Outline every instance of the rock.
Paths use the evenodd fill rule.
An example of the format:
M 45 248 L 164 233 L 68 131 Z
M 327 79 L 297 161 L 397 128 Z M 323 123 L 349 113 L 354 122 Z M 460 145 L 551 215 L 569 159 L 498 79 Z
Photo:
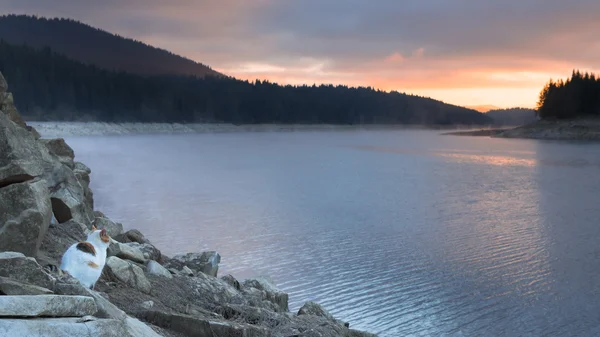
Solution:
M 224 281 L 237 290 L 241 290 L 241 286 L 238 280 L 233 277 L 233 276 L 229 274 L 222 277 L 220 278 Z
M 121 259 L 124 259 L 144 264 L 146 260 L 143 254 L 140 250 L 119 242 L 112 240 L 112 241 L 107 251 L 107 256 L 115 256 Z
M 5 79 L 1 72 L 0 73 L 0 94 L 7 92 L 8 88 L 8 84 Z
M 140 231 L 136 229 L 131 229 L 133 230 L 130 230 L 125 233 L 130 242 L 136 242 L 142 244 L 146 243 L 150 243 Z
M 94 314 L 97 310 L 94 299 L 90 297 L 78 296 L 54 295 L 44 295 L 30 296 L 24 295 L 22 296 L 0 296 L 0 316 L 7 317 L 79 317 Z
M 53 294 L 53 292 L 49 289 L 30 284 L 23 282 L 21 282 L 4 277 L 0 277 L 0 295 L 40 295 Z
M 326 318 L 330 321 L 349 327 L 349 323 L 341 321 L 336 319 L 325 309 L 320 305 L 314 302 L 310 301 L 304 304 L 298 311 L 298 315 L 312 315 Z
M 151 309 L 154 305 L 154 302 L 150 300 L 148 301 L 143 302 L 139 305 L 144 309 L 147 310 Z
M 99 319 L 91 315 L 87 315 L 82 317 L 77 320 L 77 323 L 82 323 L 91 321 L 95 321 Z
M 196 273 L 200 272 L 215 277 L 217 276 L 218 268 L 218 263 L 220 263 L 220 255 L 214 251 L 207 251 L 209 252 L 197 253 L 189 253 L 182 255 L 177 255 L 171 258 L 165 265 L 168 267 L 173 267 L 180 270 L 183 266 L 186 266 Z
M 94 208 L 93 193 L 89 186 L 90 186 L 90 177 L 88 172 L 81 170 L 76 169 L 73 171 L 76 177 L 76 178 L 82 187 L 84 191 L 84 203 L 87 208 L 91 210 Z
M 273 336 L 269 329 L 253 325 L 222 321 L 215 321 L 209 320 L 208 323 L 215 336 L 242 337 L 264 337 Z
M 66 336 L 89 337 L 161 337 L 156 332 L 138 320 L 130 318 L 124 320 L 106 319 L 102 319 L 83 322 L 79 322 L 80 318 L 45 318 L 41 319 L 3 319 L 1 322 L 0 336 L 21 337 L 61 337 Z
M 262 276 L 257 278 L 252 279 L 248 279 L 243 282 L 243 286 L 246 288 L 254 288 L 265 292 L 265 299 L 277 305 L 280 311 L 284 312 L 288 311 L 288 294 L 278 289 L 275 285 L 272 279 L 266 276 Z
M 215 311 L 221 315 L 226 319 L 250 324 L 263 326 L 271 328 L 283 324 L 287 323 L 291 320 L 287 316 L 267 309 L 247 305 L 231 304 L 226 304 L 215 309 Z
M 176 313 L 169 313 L 153 310 L 149 310 L 142 314 L 142 319 L 157 326 L 166 328 L 183 334 L 187 336 L 195 336 L 204 337 L 202 336 L 210 337 L 215 336 L 208 321 L 192 316 Z
M 173 278 L 172 274 L 165 268 L 157 262 L 153 260 L 149 260 L 146 266 L 148 273 L 155 275 L 163 276 L 167 278 Z
M 183 266 L 180 272 L 181 275 L 193 277 L 194 276 L 194 272 L 189 268 L 187 266 Z
M 63 255 L 68 248 L 73 244 L 85 240 L 89 231 L 86 226 L 73 220 L 68 221 L 50 226 L 43 240 L 38 253 L 37 259 L 41 265 L 50 265 L 59 266 Z
M 17 281 L 24 282 L 52 290 L 54 287 L 56 280 L 39 265 L 33 257 L 25 257 L 22 253 L 14 252 L 0 252 L 0 276 L 9 278 Z
M 41 138 L 41 136 L 37 130 L 33 127 L 28 125 L 26 126 L 26 130 L 27 130 L 33 135 L 36 140 Z
M 50 224 L 52 212 L 49 194 L 44 181 L 37 179 L 18 183 L 12 184 L 0 189 L 0 232 L 0 251 L 12 251 L 21 252 L 28 256 L 35 256 L 37 253 L 43 238 Z
M 68 166 L 72 169 L 74 169 L 74 152 L 72 148 L 65 142 L 63 138 L 58 138 L 54 139 L 41 139 L 38 141 L 45 145 L 49 152 L 57 156 L 60 162 Z
M 127 317 L 124 322 L 125 324 L 125 328 L 127 335 L 125 336 L 138 337 L 162 337 L 151 328 L 137 319 L 129 317 Z
M 27 130 L 27 126 L 26 124 L 20 115 L 14 104 L 12 93 L 0 93 L 1 98 L 0 99 L 0 109 L 8 118 L 10 120 L 23 129 Z
M 78 283 L 57 283 L 55 289 L 56 294 L 72 295 L 91 296 L 95 301 L 98 311 L 93 315 L 103 318 L 109 318 L 122 320 L 127 317 L 126 313 L 113 304 L 97 292 L 83 286 L 77 282 Z
M 149 260 L 153 260 L 159 262 L 159 263 L 163 261 L 163 256 L 160 250 L 159 250 L 154 246 L 152 244 L 146 243 L 142 244 L 135 242 L 124 243 L 128 246 L 139 250 L 143 253 L 144 259 Z
M 112 278 L 121 281 L 130 287 L 138 289 L 145 293 L 150 293 L 151 289 L 151 285 L 145 276 L 143 270 L 138 266 L 114 256 L 112 256 L 107 259 L 106 268 Z
M 352 336 L 357 337 L 362 336 L 366 337 L 372 335 L 368 334 L 364 334 L 355 335 L 356 330 L 351 330 L 344 326 L 328 320 L 323 317 L 311 315 L 303 315 L 299 316 L 294 316 L 289 320 L 272 328 L 272 333 L 276 336 L 290 336 L 294 335 L 301 336 L 337 337 L 348 337 Z
M 75 163 L 74 161 L 74 170 L 78 171 L 77 170 L 85 172 L 89 175 L 90 173 L 91 175 L 91 169 L 83 163 L 81 162 L 76 161 Z M 98 211 L 99 212 L 94 212 L 94 215 L 97 217 L 104 217 L 104 215 L 103 213 Z M 99 213 L 100 215 L 97 214 Z
M 79 222 L 86 224 L 92 220 L 92 210 L 85 205 L 83 188 L 70 168 L 64 165 L 42 144 L 27 130 L 16 125 L 7 119 L 4 114 L 0 114 L 0 154 L 0 186 L 5 186 L 3 182 L 14 177 L 39 177 L 45 182 L 50 194 L 54 215 L 59 222 L 66 222 L 72 218 Z
M 105 217 L 96 217 L 94 220 L 93 225 L 97 227 L 95 228 L 102 229 L 106 229 L 108 234 L 111 238 L 123 233 L 123 225 L 120 223 L 116 223 Z

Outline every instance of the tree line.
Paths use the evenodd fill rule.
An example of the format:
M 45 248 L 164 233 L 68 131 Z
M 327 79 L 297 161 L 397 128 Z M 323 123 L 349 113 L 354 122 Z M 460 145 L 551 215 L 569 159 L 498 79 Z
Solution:
M 540 93 L 537 105 L 537 115 L 543 119 L 568 119 L 587 116 L 600 116 L 600 78 L 594 74 L 586 73 L 582 74 L 579 70 L 574 70 L 570 78 L 564 81 L 561 79 L 557 81 L 550 80 Z
M 53 51 L 49 48 L 37 49 L 22 45 L 12 45 L 0 39 L 0 70 L 4 74 L 15 97 L 17 107 L 25 118 L 39 120 L 91 120 L 113 122 L 226 122 L 240 124 L 267 123 L 388 124 L 418 124 L 433 125 L 466 124 L 480 125 L 492 123 L 490 118 L 476 111 L 426 98 L 394 92 L 386 92 L 369 88 L 326 85 L 283 86 L 265 81 L 243 81 L 227 77 L 166 75 L 143 76 L 120 71 L 112 71 L 75 61 Z

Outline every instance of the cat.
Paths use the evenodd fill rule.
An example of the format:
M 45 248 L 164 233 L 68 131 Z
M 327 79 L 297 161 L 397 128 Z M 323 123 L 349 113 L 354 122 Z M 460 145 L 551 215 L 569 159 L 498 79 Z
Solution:
M 78 280 L 84 286 L 88 288 L 93 289 L 96 282 L 99 278 L 106 262 L 107 249 L 110 244 L 110 239 L 105 228 L 100 230 L 92 225 L 92 231 L 87 237 L 86 241 L 76 243 L 70 246 L 64 254 L 61 262 L 60 269 L 66 272 Z

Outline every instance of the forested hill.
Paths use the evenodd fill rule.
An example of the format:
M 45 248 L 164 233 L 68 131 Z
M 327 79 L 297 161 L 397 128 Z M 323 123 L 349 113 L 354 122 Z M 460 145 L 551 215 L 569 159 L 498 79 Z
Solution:
M 18 45 L 24 44 L 36 48 L 48 47 L 75 60 L 110 70 L 120 70 L 143 75 L 161 75 L 166 74 L 193 75 L 201 77 L 207 75 L 219 76 L 220 74 L 207 66 L 174 54 L 170 52 L 147 45 L 141 42 L 115 35 L 70 19 L 50 19 L 19 15 L 0 16 L 0 38 L 10 43 Z
M 498 125 L 513 126 L 518 126 L 532 123 L 537 120 L 536 116 L 536 112 L 534 109 L 522 108 L 510 108 L 506 109 L 497 109 L 488 111 L 486 115 L 490 117 L 494 120 L 494 124 Z
M 367 88 L 351 88 L 344 86 L 282 86 L 264 81 L 249 82 L 223 77 L 143 76 L 122 72 L 113 72 L 72 60 L 47 48 L 39 50 L 24 46 L 15 46 L 0 40 L 0 71 L 4 74 L 10 85 L 21 113 L 30 119 L 45 120 L 81 120 L 163 122 L 210 122 L 215 121 L 235 123 L 304 123 L 365 124 L 380 123 L 441 125 L 456 124 L 491 124 L 490 118 L 476 111 L 425 98 L 393 92 L 388 93 Z

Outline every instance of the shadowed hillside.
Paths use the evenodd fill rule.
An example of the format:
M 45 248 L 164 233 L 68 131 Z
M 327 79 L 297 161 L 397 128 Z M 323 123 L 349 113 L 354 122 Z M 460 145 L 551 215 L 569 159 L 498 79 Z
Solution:
M 35 120 L 94 120 L 116 122 L 136 121 L 143 122 L 224 122 L 240 124 L 274 123 L 291 124 L 364 124 L 479 125 L 492 123 L 490 118 L 476 111 L 421 97 L 407 95 L 396 92 L 389 93 L 368 88 L 351 88 L 344 86 L 323 85 L 319 86 L 282 86 L 265 81 L 248 82 L 225 77 L 143 76 L 122 72 L 108 71 L 69 59 L 46 48 L 38 50 L 25 46 L 16 46 L 0 41 L 0 71 L 4 73 L 18 102 L 18 107 L 23 115 Z
M 49 47 L 58 53 L 63 54 L 75 60 L 110 70 L 119 70 L 144 75 L 160 75 L 164 74 L 179 75 L 192 75 L 200 77 L 207 75 L 219 76 L 220 74 L 205 65 L 193 61 L 164 50 L 147 45 L 141 42 L 119 36 L 70 19 L 49 19 L 18 15 L 0 16 L 0 38 L 10 43 L 19 45 L 23 44 L 37 48 Z

